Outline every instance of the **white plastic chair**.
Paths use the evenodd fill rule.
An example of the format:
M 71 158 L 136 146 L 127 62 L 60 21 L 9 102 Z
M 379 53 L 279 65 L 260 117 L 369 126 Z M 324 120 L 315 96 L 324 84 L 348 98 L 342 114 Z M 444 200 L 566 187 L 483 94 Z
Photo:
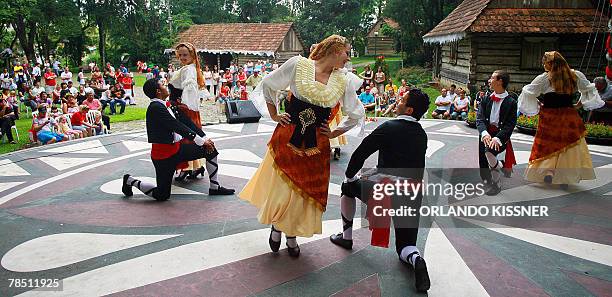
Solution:
M 88 122 L 94 124 L 96 123 L 95 119 L 97 115 L 98 116 L 100 117 L 100 123 L 102 127 L 102 134 L 108 134 L 108 130 L 104 124 L 102 122 L 101 117 L 102 115 L 100 111 L 96 110 L 89 110 L 86 116 Z

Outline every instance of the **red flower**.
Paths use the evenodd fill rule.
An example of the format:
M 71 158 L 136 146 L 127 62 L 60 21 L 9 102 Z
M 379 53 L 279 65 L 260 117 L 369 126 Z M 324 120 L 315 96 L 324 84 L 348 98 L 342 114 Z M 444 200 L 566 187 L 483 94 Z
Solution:
M 170 101 L 166 101 L 166 107 L 170 107 L 171 105 Z

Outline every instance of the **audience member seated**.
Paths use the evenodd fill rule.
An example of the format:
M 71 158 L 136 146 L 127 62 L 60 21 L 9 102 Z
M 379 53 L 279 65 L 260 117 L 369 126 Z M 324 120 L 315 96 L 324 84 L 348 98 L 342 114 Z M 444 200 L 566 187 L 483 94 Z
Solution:
M 360 101 L 362 102 L 366 111 L 373 110 L 374 110 L 375 106 L 376 106 L 375 99 L 371 92 L 371 87 L 367 86 L 364 92 L 362 92 L 359 96 Z
M 80 85 L 79 88 L 78 93 L 74 96 L 76 96 L 76 100 L 78 105 L 81 105 L 82 103 L 86 98 L 86 89 L 84 85 Z M 91 89 L 91 92 L 93 92 L 93 89 Z
M 74 139 L 82 138 L 84 134 L 82 131 L 71 129 L 67 122 L 67 118 L 65 116 L 61 116 L 57 118 L 58 124 L 58 132 L 61 134 L 68 136 L 69 139 L 71 135 Z
M 87 93 L 87 95 L 86 100 L 82 103 L 85 105 L 90 109 L 88 110 L 95 110 L 100 111 L 101 114 L 102 112 L 102 105 L 99 100 L 94 98 L 94 94 L 92 93 Z M 106 115 L 102 114 L 101 115 L 101 119 L 104 124 L 110 132 L 110 117 Z
M 31 95 L 32 93 L 33 97 L 38 97 L 41 93 L 45 92 L 45 88 L 40 85 L 40 81 L 36 81 L 34 84 L 34 86 L 31 90 Z
M 55 104 L 61 104 L 61 99 L 62 85 L 66 86 L 65 85 L 65 83 L 63 83 L 57 85 L 51 94 L 52 96 L 52 103 Z
M 398 92 L 398 88 L 397 86 L 393 84 L 392 79 L 390 76 L 387 80 L 388 80 L 388 84 L 386 85 L 385 86 L 385 92 L 387 92 L 387 93 L 391 90 L 393 90 L 394 93 L 396 93 Z
M 398 90 L 397 94 L 399 98 L 403 97 L 403 95 L 408 92 L 409 92 L 410 88 L 407 84 L 406 80 L 404 79 L 401 80 L 401 85 L 398 89 Z
M 482 101 L 486 96 L 486 86 L 482 85 L 484 86 L 481 86 L 479 91 L 475 97 L 473 104 L 474 110 L 475 111 L 477 111 L 479 106 Z
M 452 84 L 448 90 L 448 94 L 446 95 L 450 97 L 453 102 L 455 98 L 456 98 L 458 93 L 456 91 L 456 85 Z
M 71 93 L 70 89 L 68 88 L 68 84 L 66 83 L 61 83 L 60 99 L 64 99 L 66 94 Z
M 460 88 L 459 92 L 459 96 L 454 100 L 453 105 L 453 112 L 451 113 L 451 117 L 453 120 L 457 119 L 466 120 L 469 109 L 469 98 L 466 97 L 466 92 Z
M 52 118 L 56 118 L 62 115 L 63 113 L 59 111 L 59 110 L 57 106 L 51 106 L 50 111 L 49 113 L 48 111 L 48 116 Z
M 28 87 L 25 87 L 24 92 L 20 94 L 19 99 L 25 106 L 30 108 L 31 112 L 36 110 L 38 106 L 36 101 L 36 97 L 32 93 L 32 89 Z
M 50 106 L 52 105 L 52 101 L 51 98 L 49 98 L 47 93 L 46 92 L 42 92 L 37 99 L 38 108 L 40 105 L 44 104 L 48 106 Z
M 447 119 L 450 117 L 450 107 L 452 103 L 452 100 L 450 96 L 448 96 L 448 93 L 446 89 L 442 89 L 441 91 L 441 95 L 437 97 L 435 101 L 436 109 L 432 112 L 432 116 L 433 118 L 437 118 L 441 117 Z
M 382 116 L 385 116 L 389 114 L 394 110 L 396 105 L 397 99 L 398 98 L 393 91 L 390 91 L 387 95 L 388 100 L 388 104 L 386 108 L 381 110 L 383 110 Z
M 71 118 L 72 129 L 75 130 L 84 132 L 84 136 L 92 136 L 98 133 L 98 131 L 101 131 L 101 125 L 96 125 L 88 122 L 86 116 L 89 109 L 86 105 L 80 105 L 80 111 L 72 115 Z
M 72 114 L 79 111 L 79 109 L 77 101 L 74 95 L 70 94 L 66 94 L 66 102 L 62 104 L 62 113 L 65 114 Z
M 118 82 L 115 86 L 111 87 L 110 92 L 110 105 L 111 115 L 115 114 L 116 112 L 116 106 L 117 104 L 121 105 L 120 114 L 123 114 L 125 110 L 126 105 L 125 96 L 126 96 L 125 92 L 121 86 Z
M 0 138 L 6 135 L 8 143 L 14 144 L 16 143 L 13 138 L 12 131 L 11 127 L 15 124 L 15 120 L 17 117 L 12 107 L 5 98 L 0 98 Z
M 49 144 L 54 143 L 60 141 L 64 141 L 68 140 L 67 136 L 52 131 L 52 126 L 55 127 L 58 125 L 54 118 L 47 116 L 47 105 L 43 105 L 38 108 L 38 116 L 33 118 L 32 129 L 36 136 L 38 140 L 43 144 Z
M 376 98 L 379 94 L 378 88 L 376 86 L 374 82 L 371 82 L 370 85 L 370 93 Z
M 592 111 L 588 120 L 591 122 L 599 123 L 602 122 L 608 125 L 612 125 L 612 87 L 605 78 L 601 77 L 596 77 L 594 81 L 595 86 L 599 93 L 601 98 L 605 103 L 603 107 L 596 109 Z
M 78 89 L 74 86 L 72 81 L 70 81 L 67 83 L 67 87 L 69 91 L 71 94 L 76 96 L 78 92 Z

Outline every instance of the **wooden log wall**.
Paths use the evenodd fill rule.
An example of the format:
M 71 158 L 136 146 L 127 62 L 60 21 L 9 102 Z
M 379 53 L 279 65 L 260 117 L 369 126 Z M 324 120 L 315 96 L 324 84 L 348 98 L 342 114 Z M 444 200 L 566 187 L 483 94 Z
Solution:
M 440 82 L 443 87 L 447 87 L 454 84 L 462 88 L 467 89 L 470 79 L 470 75 L 472 59 L 472 40 L 469 36 L 460 40 L 457 45 L 457 56 L 456 63 L 451 60 L 451 50 L 453 46 L 451 42 L 443 45 L 441 51 L 442 64 L 440 70 Z
M 470 77 L 470 83 L 480 86 L 487 82 L 492 72 L 498 69 L 503 69 L 508 71 L 511 77 L 511 82 L 509 89 L 513 91 L 519 91 L 525 85 L 529 83 L 538 75 L 544 72 L 543 68 L 535 69 L 525 69 L 521 67 L 521 50 L 523 35 L 501 34 L 478 34 L 471 37 L 474 41 L 471 45 L 475 47 L 476 56 L 475 69 L 470 70 L 475 76 Z M 558 50 L 566 59 L 572 68 L 580 70 L 584 72 L 590 55 L 590 47 L 587 52 L 584 61 L 582 69 L 579 67 L 587 45 L 588 34 L 581 34 L 579 35 L 558 35 L 558 48 L 548 50 Z M 591 59 L 589 70 L 585 75 L 591 80 L 595 77 L 604 75 L 607 63 L 602 52 L 604 35 L 599 34 Z M 596 68 L 599 63 L 599 69 Z
M 395 45 L 394 40 L 390 37 L 382 36 L 377 37 L 367 37 L 367 45 L 365 53 L 367 55 L 393 55 L 397 54 L 395 50 Z

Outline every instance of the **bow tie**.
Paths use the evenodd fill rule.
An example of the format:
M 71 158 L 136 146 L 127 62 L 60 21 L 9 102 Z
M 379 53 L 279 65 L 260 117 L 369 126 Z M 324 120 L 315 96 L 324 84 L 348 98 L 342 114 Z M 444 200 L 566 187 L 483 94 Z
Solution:
M 500 102 L 503 98 L 496 97 L 495 95 L 491 95 L 490 97 L 493 102 Z

